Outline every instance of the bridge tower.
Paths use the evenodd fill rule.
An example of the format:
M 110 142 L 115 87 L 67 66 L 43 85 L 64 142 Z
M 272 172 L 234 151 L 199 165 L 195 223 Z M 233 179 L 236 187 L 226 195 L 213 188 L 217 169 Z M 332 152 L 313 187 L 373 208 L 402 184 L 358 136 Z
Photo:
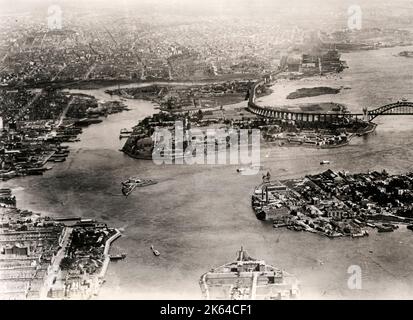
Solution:
M 365 107 L 363 109 L 363 121 L 369 122 L 369 116 L 368 109 L 369 108 Z

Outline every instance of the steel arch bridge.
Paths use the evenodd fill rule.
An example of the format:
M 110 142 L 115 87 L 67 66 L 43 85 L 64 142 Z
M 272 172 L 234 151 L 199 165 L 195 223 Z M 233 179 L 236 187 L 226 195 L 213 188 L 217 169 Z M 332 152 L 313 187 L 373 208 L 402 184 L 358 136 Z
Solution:
M 388 104 L 387 105 L 371 110 L 367 111 L 368 121 L 372 121 L 375 118 L 381 115 L 413 115 L 413 102 L 403 101 L 397 101 L 399 102 Z M 366 109 L 363 110 L 364 115 Z

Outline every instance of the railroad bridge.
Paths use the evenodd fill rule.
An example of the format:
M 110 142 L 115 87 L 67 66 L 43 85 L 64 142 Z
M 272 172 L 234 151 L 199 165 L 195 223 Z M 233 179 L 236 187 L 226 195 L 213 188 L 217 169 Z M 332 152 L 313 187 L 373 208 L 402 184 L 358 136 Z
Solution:
M 331 123 L 333 122 L 350 120 L 350 119 L 370 122 L 377 117 L 383 115 L 413 115 L 413 102 L 404 101 L 400 101 L 382 106 L 375 109 L 369 110 L 366 108 L 363 109 L 363 113 L 319 113 L 299 112 L 284 110 L 280 110 L 275 108 L 258 106 L 251 99 L 248 104 L 248 110 L 256 115 L 268 118 L 283 120 L 290 120 L 308 122 L 327 122 Z
M 327 122 L 331 123 L 340 120 L 353 118 L 363 120 L 363 114 L 339 113 L 317 113 L 301 112 L 297 112 L 282 110 L 278 110 L 274 108 L 257 106 L 257 105 L 249 103 L 248 105 L 248 109 L 250 112 L 262 117 L 281 120 L 290 120 L 308 122 Z
M 264 85 L 269 82 L 269 77 L 264 77 L 264 78 L 254 83 L 250 90 L 248 105 L 248 110 L 254 114 L 267 118 L 283 120 L 290 120 L 308 122 L 330 122 L 328 123 L 348 121 L 351 119 L 370 122 L 377 117 L 383 115 L 413 115 L 413 102 L 406 101 L 405 99 L 370 110 L 363 108 L 362 113 L 322 113 L 298 112 L 285 110 L 281 110 L 271 107 L 259 106 L 255 103 L 257 91 L 259 87 Z

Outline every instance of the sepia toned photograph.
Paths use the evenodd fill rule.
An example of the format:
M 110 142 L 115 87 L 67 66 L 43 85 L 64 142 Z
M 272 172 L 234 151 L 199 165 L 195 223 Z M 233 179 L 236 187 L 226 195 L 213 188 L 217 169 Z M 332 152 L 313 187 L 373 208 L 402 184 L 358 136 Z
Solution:
M 0 0 L 0 300 L 136 300 L 175 301 L 175 305 L 164 303 L 155 313 L 191 317 L 201 314 L 252 315 L 252 300 L 413 300 L 413 52 L 413 2 L 409 0 L 207 0 Z M 178 304 L 187 301 L 244 300 L 239 304 L 205 304 L 203 310 Z

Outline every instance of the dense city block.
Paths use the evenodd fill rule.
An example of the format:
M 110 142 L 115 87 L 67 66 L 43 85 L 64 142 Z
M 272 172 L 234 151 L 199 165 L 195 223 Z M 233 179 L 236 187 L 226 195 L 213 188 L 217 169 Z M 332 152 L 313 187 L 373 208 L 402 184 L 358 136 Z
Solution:
M 350 236 L 354 237 L 367 236 L 369 228 L 377 228 L 379 232 L 392 231 L 397 228 L 397 223 L 411 224 L 413 220 L 412 202 L 413 198 L 413 173 L 402 175 L 389 175 L 386 171 L 352 174 L 345 172 L 335 172 L 330 169 L 322 173 L 315 175 L 309 175 L 302 179 L 296 179 L 281 181 L 265 181 L 255 189 L 252 199 L 252 205 L 258 219 L 273 221 L 275 227 L 285 227 L 297 231 L 305 231 L 317 233 L 331 237 Z

